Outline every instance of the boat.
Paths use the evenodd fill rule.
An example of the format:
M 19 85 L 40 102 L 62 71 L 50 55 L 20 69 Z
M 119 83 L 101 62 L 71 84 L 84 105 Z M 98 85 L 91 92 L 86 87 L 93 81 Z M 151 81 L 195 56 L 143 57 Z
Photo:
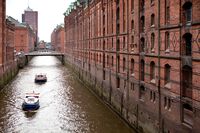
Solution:
M 35 82 L 41 82 L 39 83 L 43 82 L 46 82 L 47 81 L 47 77 L 46 74 L 36 74 L 35 77 Z
M 40 105 L 39 104 L 39 93 L 35 93 L 34 91 L 31 93 L 26 93 L 23 104 L 22 105 L 22 109 L 25 110 L 35 110 L 39 109 Z

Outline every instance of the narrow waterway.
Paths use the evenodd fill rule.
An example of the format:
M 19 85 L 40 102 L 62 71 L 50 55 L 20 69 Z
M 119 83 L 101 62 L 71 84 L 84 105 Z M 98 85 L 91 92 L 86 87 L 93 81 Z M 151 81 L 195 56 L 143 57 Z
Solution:
M 115 114 L 103 104 L 87 89 L 74 78 L 71 73 L 67 68 L 63 66 L 57 58 L 48 56 L 34 57 L 24 69 L 20 70 L 18 74 L 14 80 L 0 92 L 0 132 L 11 133 L 19 132 L 22 133 L 63 133 L 61 132 L 68 133 L 133 133 L 133 130 L 130 128 Z M 33 91 L 40 93 L 40 108 L 36 111 L 29 112 L 23 111 L 21 107 L 25 93 Z M 46 73 L 48 80 L 45 84 L 38 84 L 34 83 L 35 74 L 39 73 Z

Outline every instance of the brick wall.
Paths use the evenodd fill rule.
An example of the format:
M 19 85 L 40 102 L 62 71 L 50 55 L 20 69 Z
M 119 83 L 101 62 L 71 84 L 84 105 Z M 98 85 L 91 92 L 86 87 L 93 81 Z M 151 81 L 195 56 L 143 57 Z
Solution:
M 200 56 L 199 43 L 200 19 L 199 15 L 200 11 L 198 7 L 199 0 L 187 1 L 173 1 L 167 0 L 153 1 L 134 1 L 134 6 L 132 6 L 133 0 L 100 0 L 98 1 L 91 1 L 89 5 L 83 4 L 83 6 L 72 9 L 70 13 L 66 14 L 65 19 L 65 53 L 67 61 L 72 64 L 83 78 L 95 87 L 94 91 L 102 97 L 107 102 L 129 123 L 134 127 L 141 131 L 148 132 L 197 132 L 200 128 L 196 125 L 200 120 L 198 115 L 199 111 L 199 85 L 198 81 L 199 77 L 199 62 Z M 191 4 L 192 13 L 191 20 L 186 23 L 186 11 Z M 134 60 L 134 65 L 133 72 L 131 72 L 132 67 L 131 60 Z M 153 68 L 150 64 L 155 64 Z M 144 62 L 144 69 L 142 63 L 142 62 Z

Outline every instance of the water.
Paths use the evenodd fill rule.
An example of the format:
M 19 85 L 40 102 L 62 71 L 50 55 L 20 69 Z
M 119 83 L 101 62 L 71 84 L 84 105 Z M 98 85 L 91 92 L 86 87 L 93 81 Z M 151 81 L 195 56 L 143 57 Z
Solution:
M 63 66 L 57 58 L 48 56 L 43 56 L 39 57 L 35 57 L 30 61 L 28 66 L 21 70 L 16 77 L 10 84 L 0 91 L 0 131 L 4 133 L 18 132 L 23 133 L 69 133 L 132 133 L 133 131 L 110 110 L 104 105 L 89 91 L 73 77 L 71 73 L 67 68 Z M 25 93 L 34 91 L 40 93 L 40 106 L 39 110 L 30 112 L 24 111 L 21 108 L 21 107 Z M 43 84 L 38 84 L 34 83 L 35 74 L 39 73 L 43 73 L 47 74 L 48 81 Z

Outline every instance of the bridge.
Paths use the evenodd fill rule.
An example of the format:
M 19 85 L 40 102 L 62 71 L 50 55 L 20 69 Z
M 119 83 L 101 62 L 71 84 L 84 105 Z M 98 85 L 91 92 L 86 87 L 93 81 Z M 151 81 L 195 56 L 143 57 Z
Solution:
M 24 54 L 26 58 L 27 62 L 28 61 L 28 57 L 41 56 L 55 56 L 59 57 L 60 55 L 62 63 L 64 64 L 64 53 L 59 52 L 55 51 L 48 51 L 44 50 L 42 51 L 35 51 L 27 53 Z

